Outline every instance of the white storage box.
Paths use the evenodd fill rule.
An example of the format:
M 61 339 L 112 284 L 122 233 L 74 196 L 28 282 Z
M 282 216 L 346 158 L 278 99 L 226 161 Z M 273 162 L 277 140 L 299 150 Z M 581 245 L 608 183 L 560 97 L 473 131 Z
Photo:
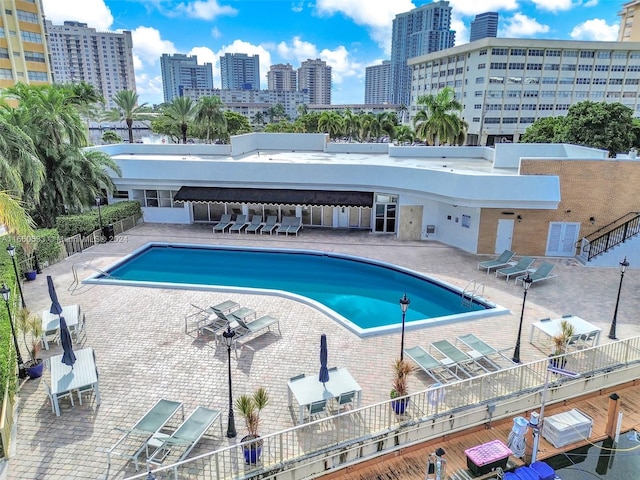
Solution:
M 568 411 L 545 418 L 542 433 L 543 437 L 557 448 L 589 438 L 592 430 L 593 420 L 588 416 L 577 409 L 573 409 Z

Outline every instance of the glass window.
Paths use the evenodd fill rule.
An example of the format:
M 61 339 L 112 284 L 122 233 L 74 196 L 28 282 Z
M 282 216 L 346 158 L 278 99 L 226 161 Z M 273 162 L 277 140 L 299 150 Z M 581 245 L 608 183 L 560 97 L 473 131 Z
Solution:
M 576 50 L 565 50 L 563 53 L 563 57 L 577 57 L 578 55 L 578 51 Z
M 581 51 L 580 54 L 580 58 L 594 58 L 595 56 L 595 52 L 593 51 Z
M 25 51 L 24 54 L 25 60 L 28 61 L 36 62 L 41 63 L 45 63 L 45 58 L 44 54 L 39 52 Z
M 519 62 L 513 63 L 514 62 L 510 63 L 509 64 L 509 69 L 518 69 L 520 70 L 524 69 L 524 63 Z
M 559 50 L 546 50 L 545 52 L 545 56 L 552 57 L 559 57 L 561 53 L 561 51 Z
M 34 13 L 18 9 L 17 11 L 17 15 L 18 19 L 25 22 L 37 24 L 39 23 L 38 18 L 38 16 Z
M 492 48 L 492 52 L 491 50 L 492 55 L 507 55 L 508 51 L 508 49 L 504 48 Z
M 0 79 L 13 79 L 12 71 L 11 69 L 1 68 L 0 69 Z
M 6 59 L 10 58 L 9 53 L 7 48 L 1 47 L 0 48 L 0 58 L 2 58 Z
M 528 55 L 531 56 L 543 56 L 544 54 L 544 50 L 540 49 L 529 49 L 528 51 Z
M 497 69 L 502 70 L 506 69 L 507 65 L 506 62 L 493 62 L 490 64 L 490 68 L 493 69 Z
M 612 58 L 611 57 L 611 51 L 598 51 L 597 54 L 597 58 L 606 59 Z
M 27 72 L 29 81 L 39 81 L 44 82 L 48 81 L 48 77 L 46 72 L 33 71 L 29 71 Z
M 526 51 L 525 49 L 521 48 L 511 48 L 510 50 L 510 54 L 513 55 L 521 56 L 525 55 Z
M 42 36 L 38 33 L 26 31 L 22 31 L 20 32 L 22 40 L 26 42 L 42 44 L 43 42 Z

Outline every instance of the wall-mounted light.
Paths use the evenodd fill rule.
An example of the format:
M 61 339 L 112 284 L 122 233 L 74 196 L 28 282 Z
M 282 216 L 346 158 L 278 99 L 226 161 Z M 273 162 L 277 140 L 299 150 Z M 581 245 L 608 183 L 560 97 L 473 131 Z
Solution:
M 522 221 L 522 217 L 521 215 L 517 215 L 517 219 L 519 223 Z
M 592 225 L 595 224 L 595 217 L 593 216 L 591 216 L 589 220 Z
M 571 209 L 567 209 L 566 211 L 565 209 L 565 213 L 571 213 Z

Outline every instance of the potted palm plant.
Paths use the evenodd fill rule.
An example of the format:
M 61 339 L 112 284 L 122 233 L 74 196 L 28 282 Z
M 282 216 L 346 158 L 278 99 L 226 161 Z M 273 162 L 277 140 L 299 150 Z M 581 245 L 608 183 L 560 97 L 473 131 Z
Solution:
M 243 394 L 236 401 L 236 406 L 245 421 L 248 433 L 242 440 L 245 460 L 247 464 L 256 464 L 260 457 L 263 443 L 258 432 L 261 410 L 267 406 L 269 399 L 266 389 L 260 386 L 252 395 Z
M 41 341 L 43 332 L 41 319 L 38 315 L 31 313 L 27 308 L 23 308 L 17 311 L 15 320 L 17 330 L 22 333 L 23 341 L 29 353 L 30 358 L 24 365 L 30 378 L 37 378 L 42 376 L 44 364 L 41 358 L 37 358 L 41 348 Z
M 416 367 L 403 359 L 396 359 L 393 364 L 394 377 L 393 380 L 393 387 L 390 393 L 390 396 L 392 400 L 391 404 L 396 414 L 402 414 L 404 413 L 409 402 L 409 398 L 404 398 L 408 393 L 408 376 L 416 370 Z
M 574 327 L 568 320 L 561 320 L 560 325 L 560 331 L 552 337 L 553 347 L 553 351 L 551 355 L 551 364 L 555 367 L 564 368 L 566 364 L 566 358 L 562 357 L 566 353 L 569 342 L 574 335 Z

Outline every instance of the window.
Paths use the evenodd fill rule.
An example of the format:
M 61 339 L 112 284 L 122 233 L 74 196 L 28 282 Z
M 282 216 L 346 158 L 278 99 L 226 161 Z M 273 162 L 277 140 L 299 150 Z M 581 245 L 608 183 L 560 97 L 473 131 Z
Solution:
M 544 66 L 544 70 L 558 71 L 560 66 L 560 64 L 552 63 L 545 63 Z
M 598 51 L 597 54 L 597 58 L 603 59 L 607 59 L 611 58 L 611 52 L 609 51 Z
M 507 83 L 514 84 L 521 84 L 522 82 L 522 77 L 507 77 Z
M 12 69 L 0 68 L 0 79 L 13 79 L 12 73 Z
M 623 83 L 623 79 L 619 79 L 611 78 L 613 79 L 609 79 L 609 85 L 622 85 Z
M 559 57 L 561 53 L 561 51 L 559 50 L 546 50 L 545 55 L 545 56 L 552 57 Z
M 594 58 L 595 56 L 595 52 L 593 51 L 581 51 L 580 54 L 580 58 Z
M 531 56 L 543 56 L 544 54 L 544 50 L 540 49 L 529 49 L 528 51 L 528 55 Z
M 482 105 L 480 104 L 474 104 L 474 109 L 481 109 L 482 107 Z
M 545 110 L 549 111 L 553 110 L 554 105 L 552 104 L 540 104 L 538 109 L 541 110 Z
M 637 93 L 632 91 L 633 92 L 623 92 L 623 98 L 635 98 L 637 95 Z
M 606 78 L 595 78 L 592 80 L 592 84 L 595 85 L 605 85 L 607 82 Z
M 562 84 L 573 84 L 574 82 L 574 78 L 572 77 L 562 77 L 559 79 L 559 83 Z
M 591 83 L 591 79 L 589 78 L 577 78 L 576 80 L 576 84 L 581 85 L 588 85 Z
M 636 51 L 634 51 L 629 53 L 629 58 L 632 59 L 639 59 L 640 57 L 640 52 Z
M 26 61 L 30 61 L 34 62 L 45 63 L 45 58 L 44 54 L 39 52 L 25 51 L 24 53 Z
M 521 110 L 536 110 L 536 104 L 523 104 Z
M 183 202 L 177 202 L 173 200 L 174 197 L 177 192 L 172 190 L 133 190 L 133 199 L 139 201 L 143 207 L 153 207 L 176 208 L 183 208 Z
M 4 58 L 6 59 L 10 58 L 9 56 L 8 49 L 6 48 L 0 48 L 0 58 Z
M 478 69 L 485 69 L 486 65 L 486 63 L 481 63 L 478 65 Z
M 578 64 L 578 71 L 592 71 L 593 69 L 593 65 Z
M 516 124 L 518 120 L 516 117 L 504 117 L 502 121 L 503 124 Z
M 561 70 L 564 71 L 575 71 L 576 69 L 576 65 L 574 64 L 567 64 L 563 63 L 561 67 Z
M 556 77 L 543 77 L 542 79 L 542 83 L 545 84 L 556 84 L 558 80 Z
M 22 40 L 26 42 L 42 44 L 43 43 L 42 36 L 43 35 L 37 34 L 39 33 L 24 31 L 20 31 Z
M 21 10 L 17 10 L 17 16 L 19 20 L 30 23 L 39 24 L 38 17 L 35 13 Z
M 523 94 L 523 97 L 538 97 L 538 91 L 534 90 L 525 90 Z
M 476 77 L 475 82 L 477 84 L 483 84 L 484 82 L 484 77 Z
M 625 70 L 625 65 L 612 65 L 611 67 L 611 71 L 614 72 L 624 72 Z
M 639 81 L 640 79 L 636 78 L 632 79 L 633 78 L 628 78 L 625 80 L 625 84 L 628 85 L 637 85 L 640 83 Z
M 504 110 L 509 111 L 518 111 L 520 106 L 517 104 L 505 104 L 504 106 Z
M 639 72 L 640 70 L 640 65 L 630 65 L 627 67 L 627 71 L 630 72 Z
M 507 65 L 506 63 L 500 62 L 493 62 L 490 64 L 490 68 L 493 69 L 497 69 L 502 70 L 506 69 Z
M 480 50 L 479 53 L 480 56 L 487 55 L 487 49 L 482 49 L 484 50 Z
M 503 84 L 504 82 L 504 77 L 501 77 L 493 76 L 489 78 L 489 83 L 498 83 Z
M 526 50 L 522 48 L 513 48 L 510 50 L 510 54 L 514 56 L 516 55 L 519 56 L 523 56 L 526 54 Z
M 627 57 L 627 52 L 625 51 L 617 51 L 613 53 L 613 59 L 626 59 Z
M 506 93 L 506 97 L 509 98 L 520 98 L 521 92 L 518 90 L 508 90 Z
M 509 69 L 514 69 L 523 70 L 525 64 L 523 63 L 509 63 Z
M 621 92 L 607 92 L 606 97 L 609 98 L 620 98 Z
M 502 107 L 501 104 L 488 104 L 487 106 L 487 110 L 490 111 L 497 111 L 501 110 Z
M 480 122 L 480 117 L 473 117 L 472 120 L 472 122 L 476 123 Z
M 606 72 L 609 71 L 609 65 L 601 65 L 597 64 L 596 66 L 595 64 L 595 71 L 602 71 Z
M 535 119 L 534 117 L 521 117 L 519 121 L 519 123 L 523 124 L 526 123 L 531 124 L 529 123 L 534 123 Z
M 44 82 L 48 81 L 47 73 L 45 72 L 33 71 L 29 71 L 27 72 L 29 81 L 40 81 Z
M 578 91 L 574 92 L 574 98 L 577 99 L 584 98 L 588 98 L 589 92 L 587 91 Z
M 555 110 L 557 111 L 561 111 L 568 110 L 570 106 L 569 104 L 558 104 L 555 106 Z
M 566 58 L 573 57 L 577 57 L 578 55 L 578 54 L 577 50 L 565 50 L 563 53 L 563 57 L 568 57 Z
M 484 123 L 487 124 L 498 124 L 500 123 L 500 119 L 495 117 L 486 117 Z
M 0 27 L 0 38 L 5 38 L 5 32 L 4 27 Z
M 491 50 L 492 55 L 507 55 L 508 51 L 508 49 L 504 48 L 492 48 L 492 52 Z

